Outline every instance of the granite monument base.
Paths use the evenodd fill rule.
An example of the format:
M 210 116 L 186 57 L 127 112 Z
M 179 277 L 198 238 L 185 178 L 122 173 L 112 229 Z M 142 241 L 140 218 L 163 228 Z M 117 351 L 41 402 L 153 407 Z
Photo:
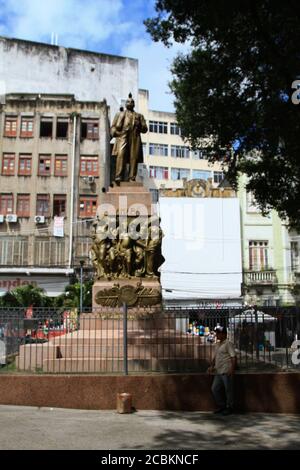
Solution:
M 118 278 L 114 280 L 104 280 L 106 279 L 95 281 L 93 288 L 93 312 L 100 314 L 104 309 L 104 307 L 121 307 L 125 304 L 129 307 L 131 315 L 146 314 L 156 313 L 161 307 L 161 285 L 158 278 Z

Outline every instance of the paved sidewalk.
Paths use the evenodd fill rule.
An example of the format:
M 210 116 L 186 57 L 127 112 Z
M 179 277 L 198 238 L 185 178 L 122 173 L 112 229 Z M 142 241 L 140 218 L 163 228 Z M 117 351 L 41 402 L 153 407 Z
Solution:
M 300 417 L 296 415 L 279 415 L 255 414 L 233 415 L 229 417 L 217 417 L 209 413 L 189 412 L 140 411 L 130 415 L 120 415 L 113 411 L 92 411 L 4 406 L 0 406 L 0 449 L 63 449 L 67 450 L 80 449 L 107 450 L 111 449 L 132 450 L 144 449 L 161 450 L 186 449 L 300 449 Z

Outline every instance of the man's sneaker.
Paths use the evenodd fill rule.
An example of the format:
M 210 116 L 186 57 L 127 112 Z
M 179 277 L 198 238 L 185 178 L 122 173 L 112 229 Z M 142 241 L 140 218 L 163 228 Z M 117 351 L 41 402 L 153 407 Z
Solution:
M 220 408 L 215 411 L 214 410 L 214 414 L 221 414 L 227 409 L 225 408 Z
M 223 410 L 221 414 L 224 416 L 227 416 L 233 414 L 233 409 L 229 407 L 227 407 L 227 408 Z

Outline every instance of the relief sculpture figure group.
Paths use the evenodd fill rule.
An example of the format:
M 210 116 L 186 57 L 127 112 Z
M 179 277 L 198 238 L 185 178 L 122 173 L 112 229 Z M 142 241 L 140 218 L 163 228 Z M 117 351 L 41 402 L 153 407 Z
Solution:
M 97 279 L 105 278 L 109 279 L 139 277 L 159 277 L 158 269 L 163 260 L 161 253 L 162 231 L 159 225 L 160 219 L 156 216 L 149 218 L 138 226 L 138 233 L 134 218 L 129 222 L 118 217 L 115 218 L 104 215 L 101 219 L 97 218 L 94 223 L 94 232 L 92 236 L 93 242 L 91 250 L 92 259 L 96 272 Z

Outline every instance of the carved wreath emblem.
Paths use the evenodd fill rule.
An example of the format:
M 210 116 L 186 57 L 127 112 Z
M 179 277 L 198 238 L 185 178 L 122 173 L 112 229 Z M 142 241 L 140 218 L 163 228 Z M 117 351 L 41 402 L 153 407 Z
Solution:
M 128 307 L 139 306 L 151 306 L 159 304 L 161 301 L 161 293 L 159 289 L 144 287 L 141 283 L 136 286 L 126 285 L 121 287 L 117 284 L 113 284 L 115 285 L 110 289 L 105 289 L 98 291 L 95 297 L 95 301 L 98 305 L 110 307 L 115 307 L 120 306 L 126 303 Z

